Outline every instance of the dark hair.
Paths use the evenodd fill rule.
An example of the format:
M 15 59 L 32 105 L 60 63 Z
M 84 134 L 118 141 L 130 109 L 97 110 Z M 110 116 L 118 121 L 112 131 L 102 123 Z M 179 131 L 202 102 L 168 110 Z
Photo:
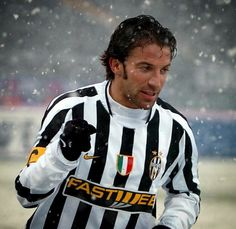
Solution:
M 139 15 L 139 16 L 132 18 L 127 19 L 120 23 L 112 35 L 107 50 L 105 50 L 100 59 L 102 63 L 106 68 L 106 79 L 114 79 L 114 74 L 110 68 L 109 61 L 110 57 L 115 58 L 122 62 L 124 62 L 128 56 L 131 50 L 137 47 L 142 47 L 148 44 L 156 43 L 161 47 L 166 46 L 170 48 L 171 54 L 171 60 L 175 56 L 176 52 L 176 40 L 174 36 L 168 28 L 164 28 L 155 18 L 149 15 Z

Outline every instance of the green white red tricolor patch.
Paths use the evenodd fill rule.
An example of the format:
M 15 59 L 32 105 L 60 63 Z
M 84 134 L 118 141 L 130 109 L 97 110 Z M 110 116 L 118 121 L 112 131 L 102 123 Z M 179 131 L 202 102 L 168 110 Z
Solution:
M 123 176 L 124 176 L 128 175 L 131 171 L 133 167 L 133 164 L 134 160 L 133 156 L 122 155 L 120 154 L 118 155 L 117 156 L 117 171 Z

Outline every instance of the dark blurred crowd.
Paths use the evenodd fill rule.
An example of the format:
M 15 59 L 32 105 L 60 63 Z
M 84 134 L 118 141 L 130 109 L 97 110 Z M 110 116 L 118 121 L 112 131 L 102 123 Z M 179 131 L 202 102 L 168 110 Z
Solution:
M 39 106 L 48 104 L 51 100 L 51 99 L 60 94 L 64 91 L 63 82 L 60 80 L 53 80 L 51 83 L 50 80 L 46 80 L 35 83 L 33 79 L 29 80 L 21 79 L 15 79 L 1 80 L 0 78 L 0 90 L 1 94 L 0 99 L 0 106 Z
M 139 14 L 151 14 L 172 30 L 175 34 L 178 42 L 177 49 L 177 56 L 173 63 L 165 92 L 169 102 L 178 107 L 185 107 L 211 109 L 236 109 L 235 99 L 236 95 L 236 89 L 235 70 L 236 66 L 235 23 L 236 1 L 224 0 L 208 0 L 204 1 L 172 0 L 165 1 L 159 0 L 123 0 L 117 1 L 111 0 L 0 0 L 0 105 L 38 105 L 47 103 L 53 97 L 65 90 L 71 89 L 104 79 L 104 70 L 99 62 L 99 57 L 105 49 L 110 35 L 117 24 L 125 18 Z

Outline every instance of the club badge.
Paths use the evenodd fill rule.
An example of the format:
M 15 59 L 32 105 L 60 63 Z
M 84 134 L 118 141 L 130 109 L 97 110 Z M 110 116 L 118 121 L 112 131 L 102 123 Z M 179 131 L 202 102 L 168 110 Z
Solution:
M 122 155 L 120 154 L 118 155 L 117 156 L 117 169 L 118 173 L 122 175 L 123 176 L 128 176 L 131 171 L 133 167 L 133 164 L 134 160 L 133 156 Z
M 162 154 L 160 151 L 159 153 L 156 151 L 152 151 L 153 156 L 150 162 L 149 169 L 149 176 L 151 180 L 155 180 L 159 173 L 161 168 L 161 158 Z

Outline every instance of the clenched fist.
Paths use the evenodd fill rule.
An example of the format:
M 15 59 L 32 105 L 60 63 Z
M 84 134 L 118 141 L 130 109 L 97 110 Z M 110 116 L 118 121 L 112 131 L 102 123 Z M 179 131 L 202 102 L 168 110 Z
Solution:
M 90 135 L 94 134 L 96 132 L 96 128 L 92 125 L 87 123 L 87 121 L 80 119 L 73 119 L 75 120 L 68 121 L 65 125 L 63 133 L 60 136 L 60 145 L 63 156 L 68 160 L 73 161 L 78 159 L 82 151 L 84 152 L 88 151 L 91 147 L 90 141 L 91 139 Z

